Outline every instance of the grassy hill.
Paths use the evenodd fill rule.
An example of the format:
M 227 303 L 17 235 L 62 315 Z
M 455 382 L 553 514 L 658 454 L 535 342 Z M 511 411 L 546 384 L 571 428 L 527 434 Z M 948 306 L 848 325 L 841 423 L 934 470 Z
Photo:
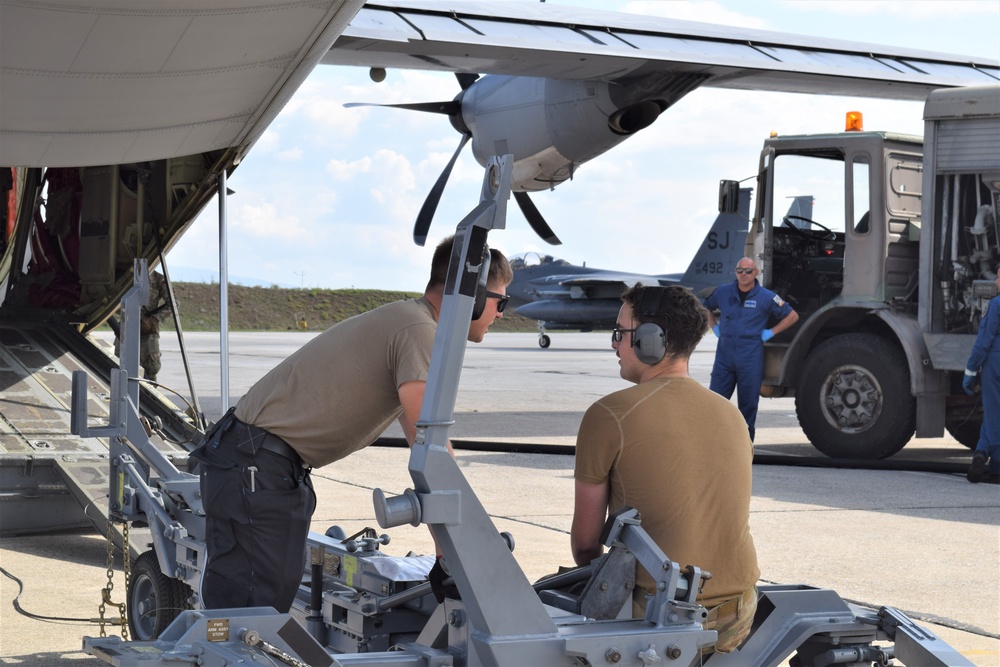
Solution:
M 294 289 L 275 287 L 252 287 L 230 284 L 228 304 L 230 331 L 283 331 L 294 330 L 321 331 L 344 319 L 396 300 L 419 297 L 419 293 L 350 289 L 337 290 L 315 289 Z M 219 312 L 219 284 L 177 282 L 172 285 L 181 316 L 181 325 L 185 331 L 218 331 L 220 327 Z M 491 331 L 530 332 L 537 330 L 535 321 L 518 316 L 509 311 L 491 326 Z M 168 317 L 163 324 L 164 329 L 173 329 L 172 319 Z

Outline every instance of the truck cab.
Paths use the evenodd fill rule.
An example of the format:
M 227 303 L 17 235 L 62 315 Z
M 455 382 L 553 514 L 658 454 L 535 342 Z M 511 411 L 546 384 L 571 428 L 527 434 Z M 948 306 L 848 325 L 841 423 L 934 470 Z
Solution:
M 1000 256 L 998 193 L 1000 178 L 1000 87 L 935 91 L 925 107 L 928 155 L 922 137 L 860 130 L 859 114 L 847 114 L 853 128 L 843 133 L 770 137 L 765 141 L 759 163 L 756 204 L 746 250 L 762 270 L 761 283 L 784 298 L 800 315 L 799 323 L 766 344 L 762 396 L 794 396 L 798 419 L 807 437 L 822 452 L 837 458 L 885 458 L 897 452 L 913 437 L 939 437 L 947 430 L 966 446 L 974 447 L 982 420 L 981 406 L 961 393 L 961 378 L 986 302 L 995 290 L 995 265 Z M 736 182 L 722 181 L 719 208 L 728 208 Z M 799 216 L 788 209 L 789 200 L 811 194 L 812 206 L 802 207 Z

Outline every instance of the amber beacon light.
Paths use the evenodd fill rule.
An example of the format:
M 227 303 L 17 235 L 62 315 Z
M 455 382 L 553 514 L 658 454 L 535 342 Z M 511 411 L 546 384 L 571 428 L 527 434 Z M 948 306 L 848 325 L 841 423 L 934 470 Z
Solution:
M 846 113 L 845 124 L 845 131 L 863 131 L 863 113 L 856 111 L 850 111 Z

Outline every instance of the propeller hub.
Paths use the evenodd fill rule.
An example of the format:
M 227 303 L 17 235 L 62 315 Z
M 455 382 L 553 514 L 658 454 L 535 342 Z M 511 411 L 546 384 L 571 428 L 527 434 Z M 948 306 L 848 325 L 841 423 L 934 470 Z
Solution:
M 471 136 L 471 132 L 465 123 L 462 112 L 462 100 L 465 93 L 464 90 L 457 94 L 452 103 L 453 111 L 449 115 L 449 119 L 454 129 L 461 134 Z

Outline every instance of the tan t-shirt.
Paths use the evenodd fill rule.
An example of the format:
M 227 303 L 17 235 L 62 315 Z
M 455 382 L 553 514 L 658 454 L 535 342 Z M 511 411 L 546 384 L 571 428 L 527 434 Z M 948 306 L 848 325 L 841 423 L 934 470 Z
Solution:
M 709 608 L 743 592 L 758 581 L 759 572 L 755 550 L 749 527 L 753 451 L 745 421 L 735 406 L 690 378 L 669 378 L 649 381 L 606 396 L 591 406 L 584 415 L 577 438 L 575 479 L 596 484 L 610 483 L 610 512 L 630 505 L 641 513 L 641 525 L 663 551 L 681 566 L 695 565 L 712 574 L 699 601 Z M 651 591 L 653 578 L 638 566 L 637 584 Z
M 282 438 L 297 451 L 307 465 L 318 467 L 338 460 L 370 444 L 402 413 L 397 387 L 408 381 L 426 381 L 436 328 L 433 308 L 425 298 L 388 304 L 340 322 L 316 337 L 282 362 L 251 387 L 238 403 L 235 413 L 238 419 L 264 429 Z

